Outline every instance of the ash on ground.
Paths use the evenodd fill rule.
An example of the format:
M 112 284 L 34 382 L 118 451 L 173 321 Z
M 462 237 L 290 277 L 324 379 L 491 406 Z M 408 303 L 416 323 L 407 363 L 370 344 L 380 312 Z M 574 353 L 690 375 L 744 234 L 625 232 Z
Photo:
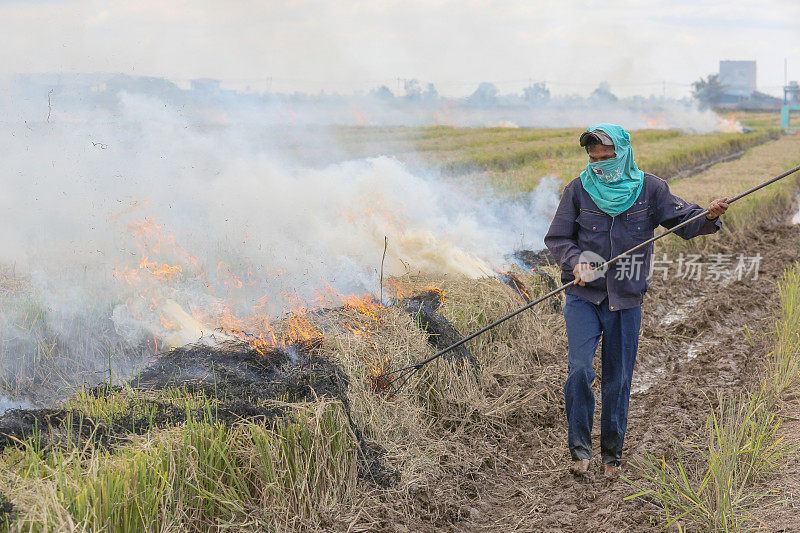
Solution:
M 438 291 L 429 290 L 412 297 L 404 298 L 399 301 L 400 308 L 414 319 L 417 323 L 428 335 L 428 342 L 438 351 L 450 346 L 460 340 L 462 336 L 455 328 L 438 310 L 441 304 L 441 295 Z M 476 371 L 479 367 L 479 363 L 466 347 L 463 345 L 444 354 L 444 358 L 454 364 L 459 375 L 467 363 Z
M 245 345 L 229 343 L 221 347 L 189 346 L 175 349 L 162 356 L 129 381 L 133 388 L 144 390 L 163 390 L 169 388 L 178 388 L 203 392 L 208 396 L 222 400 L 246 400 L 251 401 L 281 399 L 287 402 L 312 401 L 319 398 L 330 398 L 346 402 L 347 376 L 330 358 L 306 353 L 294 345 L 266 350 L 257 350 Z
M 13 520 L 14 511 L 14 507 L 12 503 L 5 498 L 1 493 L 0 495 L 0 527 L 7 526 L 9 522 Z
M 533 275 L 540 276 L 549 292 L 557 289 L 559 285 L 558 280 L 543 269 L 547 267 L 557 266 L 554 258 L 547 248 L 538 251 L 526 250 L 518 250 L 506 257 L 515 261 Z M 553 298 L 551 304 L 554 311 L 560 313 L 562 309 L 559 298 Z
M 144 433 L 154 428 L 180 424 L 191 418 L 230 425 L 243 421 L 271 424 L 277 423 L 287 415 L 289 407 L 284 404 L 315 401 L 324 398 L 340 401 L 350 421 L 350 427 L 361 448 L 361 476 L 384 486 L 394 483 L 399 479 L 399 473 L 384 463 L 385 451 L 379 446 L 364 439 L 362 432 L 352 421 L 347 395 L 348 381 L 345 374 L 330 358 L 313 353 L 313 346 L 301 344 L 259 351 L 247 345 L 231 343 L 216 347 L 200 345 L 182 347 L 163 354 L 127 383 L 131 389 L 144 393 L 155 393 L 172 389 L 201 394 L 214 401 L 213 409 L 201 408 L 189 412 L 171 403 L 154 398 L 158 394 L 145 394 L 136 400 L 144 409 L 134 409 L 111 420 L 96 420 L 81 413 L 65 409 L 14 409 L 0 416 L 0 449 L 33 439 L 40 449 L 71 443 L 90 442 L 95 445 L 110 446 L 127 439 L 129 435 Z M 102 385 L 91 390 L 91 394 L 100 397 L 121 393 L 125 388 Z M 279 400 L 281 405 L 270 404 L 269 400 Z M 134 411 L 147 414 L 135 415 Z
M 556 264 L 554 258 L 547 248 L 538 251 L 526 250 L 517 250 L 510 254 L 510 257 L 529 269 L 535 269 L 541 267 L 551 266 Z

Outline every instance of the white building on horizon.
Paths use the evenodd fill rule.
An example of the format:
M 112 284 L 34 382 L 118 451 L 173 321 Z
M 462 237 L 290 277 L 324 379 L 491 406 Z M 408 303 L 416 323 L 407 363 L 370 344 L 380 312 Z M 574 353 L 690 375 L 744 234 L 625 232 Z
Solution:
M 757 89 L 756 82 L 756 61 L 743 61 L 721 60 L 719 64 L 719 81 L 722 86 L 725 95 L 740 98 L 750 98 Z

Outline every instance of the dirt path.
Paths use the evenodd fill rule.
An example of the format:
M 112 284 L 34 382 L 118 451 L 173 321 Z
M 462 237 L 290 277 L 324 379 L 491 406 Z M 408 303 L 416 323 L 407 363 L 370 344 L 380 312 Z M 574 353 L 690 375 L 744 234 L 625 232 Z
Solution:
M 709 410 L 706 395 L 713 398 L 717 392 L 732 392 L 741 388 L 747 379 L 747 369 L 764 351 L 758 344 L 751 346 L 742 332 L 746 325 L 754 337 L 769 330 L 777 300 L 775 284 L 785 266 L 797 259 L 800 248 L 800 232 L 796 227 L 780 225 L 768 229 L 770 238 L 754 243 L 748 254 L 760 253 L 763 257 L 758 280 L 746 279 L 725 285 L 720 282 L 672 281 L 654 286 L 644 305 L 643 338 L 637 369 L 639 388 L 647 381 L 650 388 L 633 395 L 626 444 L 626 457 L 647 453 L 670 456 L 670 435 L 687 435 L 701 429 Z M 622 500 L 633 491 L 626 483 L 609 484 L 599 475 L 600 457 L 593 458 L 594 471 L 588 480 L 576 479 L 565 470 L 568 460 L 564 422 L 560 419 L 550 433 L 547 444 L 562 449 L 563 463 L 555 468 L 538 460 L 536 450 L 524 446 L 523 442 L 540 440 L 541 428 L 523 427 L 511 438 L 506 452 L 509 458 L 498 481 L 486 479 L 476 501 L 485 512 L 461 529 L 560 531 L 617 531 L 632 527 L 637 531 L 662 529 L 650 523 L 648 503 Z M 664 321 L 667 309 L 684 308 L 691 306 L 682 317 Z M 599 443 L 599 418 L 595 423 L 594 444 Z M 636 473 L 628 468 L 625 475 L 636 478 Z
M 638 391 L 632 398 L 625 452 L 627 458 L 646 453 L 671 456 L 671 435 L 687 436 L 701 429 L 709 412 L 709 402 L 719 393 L 735 393 L 743 389 L 762 355 L 768 351 L 763 333 L 770 331 L 777 303 L 776 283 L 785 267 L 800 257 L 800 229 L 785 222 L 760 224 L 760 239 L 753 239 L 744 254 L 762 256 L 757 280 L 750 276 L 727 283 L 721 281 L 655 280 L 643 308 L 643 327 L 635 381 Z M 566 425 L 563 416 L 563 398 L 557 406 L 535 419 L 519 421 L 507 434 L 486 439 L 487 461 L 479 468 L 455 474 L 442 484 L 451 483 L 452 487 L 437 490 L 436 494 L 414 494 L 404 517 L 397 513 L 390 522 L 380 520 L 386 531 L 622 531 L 664 531 L 651 516 L 656 509 L 642 500 L 624 501 L 634 490 L 622 481 L 610 484 L 600 476 L 600 457 L 594 457 L 589 479 L 574 478 L 567 470 L 569 456 L 566 445 Z M 599 408 L 592 442 L 599 448 Z M 636 479 L 637 473 L 628 467 L 624 475 Z M 741 250 L 724 250 L 736 254 Z

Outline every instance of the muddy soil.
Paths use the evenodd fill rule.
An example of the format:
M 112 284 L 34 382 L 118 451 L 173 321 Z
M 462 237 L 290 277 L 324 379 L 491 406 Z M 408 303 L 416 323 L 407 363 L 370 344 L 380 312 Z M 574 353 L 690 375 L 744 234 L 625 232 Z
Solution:
M 771 330 L 777 307 L 776 284 L 784 268 L 797 260 L 800 253 L 800 229 L 782 220 L 759 224 L 745 248 L 725 250 L 722 242 L 716 252 L 762 256 L 757 279 L 750 275 L 734 281 L 654 279 L 643 307 L 643 323 L 635 379 L 638 392 L 632 396 L 624 457 L 628 458 L 649 454 L 671 457 L 673 437 L 685 438 L 701 430 L 717 394 L 739 393 L 756 379 L 761 357 L 769 351 L 764 334 Z M 339 523 L 336 529 L 394 531 L 664 531 L 654 516 L 659 510 L 654 503 L 643 499 L 623 500 L 636 491 L 624 481 L 608 482 L 602 477 L 600 456 L 593 457 L 588 478 L 576 478 L 568 472 L 569 459 L 563 399 L 546 412 L 519 420 L 503 434 L 489 433 L 478 438 L 468 432 L 451 437 L 453 450 L 473 450 L 473 460 L 455 461 L 449 476 L 412 490 L 406 498 L 390 492 L 372 491 L 358 516 Z M 521 386 L 542 387 L 536 380 L 536 366 L 532 361 L 530 372 L 520 377 Z M 562 341 L 561 352 L 552 357 L 566 372 L 566 341 Z M 594 426 L 593 442 L 599 455 L 599 407 Z M 600 357 L 596 357 L 596 393 L 599 405 Z M 636 470 L 624 463 L 623 476 L 637 480 Z M 671 313 L 684 306 L 684 312 Z

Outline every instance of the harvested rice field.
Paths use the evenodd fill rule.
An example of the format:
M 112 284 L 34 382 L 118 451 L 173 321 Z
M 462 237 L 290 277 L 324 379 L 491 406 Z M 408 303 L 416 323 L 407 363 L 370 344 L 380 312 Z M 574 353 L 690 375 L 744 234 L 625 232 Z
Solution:
M 122 225 L 126 264 L 96 264 L 68 281 L 83 284 L 70 301 L 94 303 L 68 315 L 52 278 L 11 261 L 0 264 L 0 522 L 7 531 L 664 531 L 739 531 L 758 526 L 770 532 L 800 529 L 797 519 L 797 387 L 800 381 L 800 225 L 795 224 L 799 178 L 790 177 L 731 206 L 720 232 L 688 241 L 671 235 L 655 245 L 656 257 L 670 257 L 669 268 L 654 276 L 645 299 L 621 479 L 606 481 L 594 456 L 586 478 L 571 474 L 563 389 L 568 369 L 562 293 L 421 367 L 414 364 L 560 286 L 559 270 L 540 243 L 561 189 L 587 165 L 575 129 L 342 127 L 263 133 L 263 139 L 306 166 L 286 170 L 302 192 L 277 186 L 248 204 L 231 203 L 277 172 L 270 161 L 254 169 L 243 158 L 219 171 L 243 184 L 230 194 L 212 180 L 198 182 L 197 190 L 227 208 L 233 224 L 245 219 L 247 239 L 201 243 L 197 248 L 156 218 L 139 217 Z M 734 195 L 800 163 L 800 136 L 785 135 L 764 115 L 734 117 L 753 131 L 702 134 L 656 129 L 631 132 L 638 167 L 668 179 L 672 193 L 703 206 L 715 198 Z M 302 227 L 319 226 L 316 236 L 335 236 L 336 246 L 321 249 L 322 257 L 347 256 L 335 279 L 313 280 L 317 292 L 286 289 L 279 299 L 246 300 L 268 278 L 293 282 L 320 274 L 310 252 L 298 266 L 295 251 L 313 247 L 295 236 L 294 212 L 301 212 Z M 248 218 L 254 211 L 289 238 L 262 254 L 246 255 L 263 226 Z M 180 179 L 200 171 L 215 175 L 216 161 L 203 159 L 206 142 L 198 143 L 196 167 L 181 166 Z M 748 262 L 739 277 L 713 275 L 721 257 Z M 364 235 L 373 240 L 366 267 L 352 259 Z M 707 269 L 696 276 L 674 270 L 689 257 Z M 538 216 L 526 229 L 540 239 L 523 243 L 515 223 Z M 176 198 L 174 205 L 204 229 L 202 216 Z M 599 400 L 601 368 L 596 356 L 594 389 Z M 280 217 L 260 208 L 271 194 L 287 199 L 266 204 Z M 332 182 L 350 199 L 343 203 L 328 185 Z M 359 182 L 363 165 L 378 177 Z M 273 257 L 274 264 L 258 264 L 250 258 Z M 338 287 L 360 285 L 370 289 L 347 292 Z M 592 438 L 599 443 L 599 408 Z M 468 196 L 447 196 L 467 186 Z M 142 206 L 130 204 L 120 218 Z

